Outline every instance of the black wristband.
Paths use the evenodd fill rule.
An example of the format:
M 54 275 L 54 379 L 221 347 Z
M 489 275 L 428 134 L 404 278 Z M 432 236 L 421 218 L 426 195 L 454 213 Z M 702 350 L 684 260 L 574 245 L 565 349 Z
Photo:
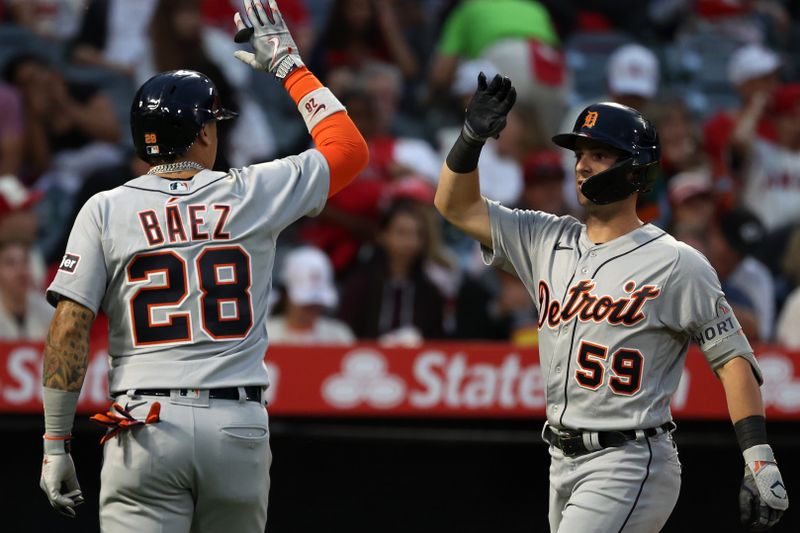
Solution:
M 740 448 L 743 452 L 750 447 L 758 445 L 767 444 L 766 424 L 764 416 L 756 415 L 742 419 L 734 424 L 735 431 Z
M 462 128 L 461 133 L 451 149 L 446 159 L 446 163 L 450 170 L 456 173 L 468 173 L 476 169 L 480 155 L 484 142 L 479 141 L 466 137 Z

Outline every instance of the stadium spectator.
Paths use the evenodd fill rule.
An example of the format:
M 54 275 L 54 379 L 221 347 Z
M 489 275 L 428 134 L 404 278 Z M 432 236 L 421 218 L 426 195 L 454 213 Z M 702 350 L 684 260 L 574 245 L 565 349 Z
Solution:
M 569 214 L 569 210 L 564 195 L 564 189 L 562 185 L 564 180 L 564 171 L 561 160 L 561 154 L 553 150 L 541 150 L 533 152 L 527 157 L 523 166 L 524 185 L 518 206 L 523 209 L 532 209 L 554 214 L 559 216 Z
M 13 87 L 5 83 L 0 82 L 0 176 L 8 174 L 17 176 L 21 175 L 24 131 L 23 126 L 23 116 L 22 101 L 18 91 Z
M 797 324 L 800 324 L 800 287 L 797 287 L 790 293 L 785 302 L 778 319 L 776 333 L 776 339 L 779 344 L 790 350 L 800 350 L 800 329 Z
M 42 227 L 51 228 L 62 228 L 66 217 L 70 214 L 74 195 L 87 175 L 98 168 L 117 163 L 121 160 L 123 152 L 119 145 L 121 130 L 111 100 L 95 85 L 67 81 L 58 69 L 39 56 L 23 53 L 12 57 L 5 65 L 4 78 L 13 84 L 22 94 L 25 110 L 25 126 L 23 167 L 28 173 L 23 179 L 45 193 L 40 210 Z M 61 238 L 59 230 L 40 234 L 39 247 L 48 257 Z
M 518 345 L 530 347 L 536 345 L 538 337 L 536 309 L 523 283 L 514 275 L 500 269 L 490 268 L 482 268 L 479 273 L 469 276 L 462 285 L 458 295 L 456 309 L 456 331 L 453 337 L 464 340 L 485 340 L 506 341 Z
M 401 71 L 395 64 L 377 61 L 371 61 L 356 71 L 352 71 L 351 87 L 357 87 L 362 88 L 375 97 L 382 130 L 386 131 L 396 136 L 406 138 L 427 138 L 426 123 L 425 118 L 417 115 L 412 116 L 403 109 L 404 89 L 404 83 Z M 336 70 L 330 73 L 336 75 Z
M 437 92 L 445 91 L 452 85 L 459 64 L 465 60 L 484 59 L 492 63 L 500 73 L 513 79 L 517 94 L 517 105 L 528 111 L 524 116 L 526 125 L 536 124 L 547 136 L 555 133 L 562 119 L 566 106 L 568 87 L 568 74 L 558 35 L 547 10 L 540 2 L 532 0 L 467 0 L 456 6 L 448 15 L 444 23 L 429 77 L 429 99 L 433 100 Z
M 137 66 L 144 54 L 148 28 L 158 0 L 90 0 L 86 7 L 78 34 L 72 44 L 71 58 L 74 64 L 106 68 L 132 77 Z
M 712 180 L 709 171 L 704 168 L 698 168 L 681 172 L 672 177 L 668 185 L 668 191 L 671 208 L 670 232 L 674 233 L 678 228 L 703 231 L 714 223 L 714 219 L 717 209 Z
M 642 220 L 666 227 L 670 221 L 669 185 L 674 176 L 687 171 L 701 171 L 709 165 L 701 148 L 700 135 L 695 118 L 686 104 L 680 97 L 669 97 L 651 103 L 645 115 L 654 123 L 658 132 L 661 146 L 661 158 L 657 177 L 651 191 L 639 199 L 637 206 L 637 213 Z
M 744 209 L 735 209 L 722 214 L 718 224 L 712 225 L 709 232 L 708 249 L 708 258 L 717 272 L 726 295 L 731 291 L 737 290 L 747 296 L 753 305 L 758 323 L 758 340 L 768 342 L 772 339 L 775 319 L 775 288 L 773 278 L 767 267 L 751 255 L 756 246 L 764 239 L 765 228 L 754 214 Z
M 334 0 L 333 5 L 330 9 L 325 28 L 321 32 L 321 36 L 312 56 L 311 62 L 313 70 L 326 77 L 329 70 L 339 67 L 346 66 L 358 70 L 367 63 L 374 61 L 388 62 L 397 65 L 405 79 L 414 79 L 419 73 L 420 67 L 417 59 L 401 31 L 398 23 L 395 2 L 388 0 Z
M 338 295 L 333 278 L 333 269 L 329 259 L 322 251 L 312 247 L 305 246 L 296 248 L 288 253 L 284 259 L 280 279 L 284 290 L 281 298 L 276 305 L 267 321 L 267 331 L 270 344 L 352 344 L 356 340 L 354 334 L 346 324 L 325 314 L 336 307 L 338 303 Z
M 30 242 L 0 239 L 0 341 L 33 341 L 40 342 L 45 340 L 54 310 L 47 302 L 42 291 L 34 289 L 30 268 Z
M 556 24 L 560 35 L 565 40 L 575 33 L 597 33 L 615 31 L 622 31 L 637 38 L 650 38 L 652 29 L 646 20 L 647 13 L 650 2 L 643 2 L 639 0 L 604 0 L 600 2 L 593 0 L 541 0 L 542 4 L 546 5 Z M 669 0 L 672 5 L 683 0 Z
M 578 115 L 591 103 L 599 101 L 610 101 L 629 106 L 641 111 L 653 100 L 659 90 L 660 76 L 660 68 L 658 58 L 651 50 L 639 44 L 626 44 L 615 49 L 608 59 L 605 82 L 607 90 L 605 95 L 593 95 L 570 107 L 563 117 L 559 131 L 571 131 Z M 570 182 L 572 181 L 573 167 L 571 152 L 568 159 L 565 155 L 565 168 L 569 169 Z
M 65 42 L 74 37 L 79 29 L 86 0 L 6 0 L 11 20 L 16 24 L 31 31 L 37 35 L 56 42 Z
M 436 174 L 434 170 L 439 161 L 434 150 L 422 140 L 392 135 L 386 128 L 392 122 L 391 115 L 386 115 L 387 107 L 381 108 L 378 104 L 379 92 L 374 94 L 364 89 L 355 89 L 338 96 L 347 109 L 350 116 L 368 143 L 370 154 L 369 164 L 353 183 L 329 200 L 321 215 L 317 218 L 304 220 L 298 230 L 298 238 L 304 242 L 324 250 L 332 260 L 338 279 L 343 278 L 353 263 L 362 244 L 372 242 L 378 230 L 378 222 L 383 203 L 389 197 L 392 184 L 406 179 L 423 177 L 430 182 Z
M 29 270 L 34 287 L 44 288 L 46 280 L 46 264 L 37 242 L 37 237 L 40 228 L 39 221 L 40 217 L 37 212 L 42 195 L 41 191 L 32 191 L 26 188 L 16 177 L 10 175 L 0 176 L 0 241 L 17 241 L 25 243 L 30 247 L 28 254 L 30 259 Z
M 776 329 L 776 341 L 789 349 L 800 349 L 800 309 L 800 225 L 792 233 L 783 256 L 782 267 L 783 274 L 793 288 L 784 302 L 778 318 Z
M 742 162 L 740 170 L 735 175 L 742 188 L 741 202 L 756 214 L 769 232 L 800 222 L 800 83 L 792 83 L 781 86 L 770 99 L 768 94 L 760 93 L 752 99 L 737 123 L 732 138 L 732 154 Z M 755 127 L 770 105 L 776 129 L 776 141 L 772 142 L 757 136 Z
M 751 107 L 754 97 L 758 94 L 771 94 L 779 85 L 780 58 L 775 51 L 758 44 L 748 44 L 736 50 L 728 62 L 728 80 L 740 99 L 740 107 L 719 111 L 706 119 L 703 125 L 703 149 L 710 159 L 714 180 L 722 180 L 723 185 L 730 186 L 731 164 L 729 148 L 731 137 L 738 121 L 744 110 Z M 776 139 L 775 125 L 770 114 L 760 116 L 756 125 L 756 135 L 760 138 L 772 141 Z
M 340 318 L 348 323 L 358 338 L 394 342 L 401 338 L 404 342 L 416 343 L 424 339 L 440 339 L 444 333 L 443 320 L 444 316 L 442 295 L 425 272 L 426 255 L 428 239 L 425 216 L 414 202 L 397 201 L 385 212 L 380 223 L 380 229 L 372 255 L 358 266 L 344 285 L 339 313 Z
M 697 0 L 689 3 L 693 6 L 695 17 L 687 21 L 689 26 L 702 27 L 711 27 L 715 31 L 733 36 L 745 41 L 754 42 L 762 42 L 778 34 L 782 34 L 788 30 L 789 22 L 789 14 L 782 0 Z
M 275 140 L 266 114 L 250 95 L 252 70 L 242 62 L 229 60 L 237 48 L 229 35 L 216 28 L 204 26 L 200 5 L 196 0 L 160 0 L 154 11 L 142 60 L 138 63 L 135 76 L 137 84 L 141 84 L 159 72 L 183 69 L 195 70 L 204 73 L 214 81 L 221 98 L 232 111 L 238 112 L 241 119 L 229 123 L 221 122 L 218 128 L 219 139 L 216 169 L 221 170 L 249 165 L 255 161 L 270 159 L 276 151 Z
M 57 68 L 40 56 L 23 52 L 11 57 L 4 65 L 3 78 L 14 86 L 21 94 L 24 106 L 25 129 L 24 146 L 24 167 L 29 169 L 33 180 L 46 171 L 63 164 L 72 165 L 58 159 L 67 153 L 79 151 L 94 141 L 106 143 L 118 143 L 121 137 L 121 131 L 111 102 L 97 86 L 68 82 Z
M 609 101 L 632 107 L 643 112 L 658 92 L 660 80 L 660 70 L 658 58 L 650 49 L 638 44 L 626 44 L 615 49 L 608 59 L 605 79 L 607 91 L 605 95 L 594 95 L 572 106 L 563 116 L 558 131 L 572 131 L 577 117 L 589 104 L 600 101 Z M 564 150 L 562 157 L 564 169 L 564 195 L 571 211 L 582 212 L 575 193 L 574 176 L 574 153 Z M 644 217 L 649 220 L 653 217 Z

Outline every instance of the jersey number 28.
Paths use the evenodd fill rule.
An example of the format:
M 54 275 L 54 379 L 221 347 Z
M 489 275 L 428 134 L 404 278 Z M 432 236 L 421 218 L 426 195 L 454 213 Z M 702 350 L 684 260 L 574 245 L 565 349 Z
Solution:
M 190 295 L 190 281 L 186 261 L 174 251 L 136 254 L 127 267 L 127 279 L 129 283 L 151 282 L 136 291 L 130 302 L 130 310 L 134 346 L 188 342 L 192 340 L 192 312 L 168 313 L 158 322 L 154 321 L 153 310 L 180 306 Z M 253 325 L 250 291 L 251 280 L 250 257 L 241 246 L 206 247 L 198 256 L 194 265 L 200 294 L 199 301 L 200 324 L 204 332 L 213 340 L 244 338 Z M 163 273 L 163 283 L 157 284 L 152 283 L 152 276 Z
M 643 357 L 640 351 L 634 349 L 620 348 L 611 355 L 611 368 L 614 374 L 608 381 L 608 386 L 614 393 L 622 395 L 633 395 L 640 390 L 643 367 Z M 606 369 L 604 363 L 608 355 L 608 347 L 583 340 L 580 344 L 577 357 L 578 366 L 575 373 L 575 379 L 581 387 L 596 390 L 604 384 Z

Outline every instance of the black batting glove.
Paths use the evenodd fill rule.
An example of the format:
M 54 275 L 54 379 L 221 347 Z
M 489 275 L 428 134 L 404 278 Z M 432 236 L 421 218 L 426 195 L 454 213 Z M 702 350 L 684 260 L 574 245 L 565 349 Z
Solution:
M 506 118 L 516 99 L 516 91 L 508 77 L 497 75 L 487 84 L 486 75 L 482 72 L 478 75 L 478 86 L 467 108 L 463 132 L 468 139 L 482 143 L 490 137 L 498 138 L 500 133 L 506 125 Z

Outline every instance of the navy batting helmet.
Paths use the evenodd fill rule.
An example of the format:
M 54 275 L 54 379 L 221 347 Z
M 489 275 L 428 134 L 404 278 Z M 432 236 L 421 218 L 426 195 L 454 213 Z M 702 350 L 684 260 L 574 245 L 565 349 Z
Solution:
M 583 138 L 593 140 L 622 151 L 627 155 L 621 157 L 611 168 L 587 178 L 581 186 L 582 193 L 593 203 L 601 205 L 612 203 L 626 198 L 635 192 L 648 192 L 656 177 L 660 153 L 659 140 L 655 127 L 635 109 L 616 103 L 602 102 L 589 106 L 580 113 L 571 133 L 556 134 L 552 139 L 555 144 L 574 151 L 577 140 Z
M 208 77 L 198 72 L 189 70 L 175 70 L 161 73 L 147 80 L 139 89 L 135 95 L 131 109 L 131 130 L 137 153 L 143 160 L 150 162 L 155 158 L 159 158 L 182 155 L 193 144 L 203 125 L 210 120 L 224 120 L 236 117 L 237 113 L 222 108 L 216 86 Z

